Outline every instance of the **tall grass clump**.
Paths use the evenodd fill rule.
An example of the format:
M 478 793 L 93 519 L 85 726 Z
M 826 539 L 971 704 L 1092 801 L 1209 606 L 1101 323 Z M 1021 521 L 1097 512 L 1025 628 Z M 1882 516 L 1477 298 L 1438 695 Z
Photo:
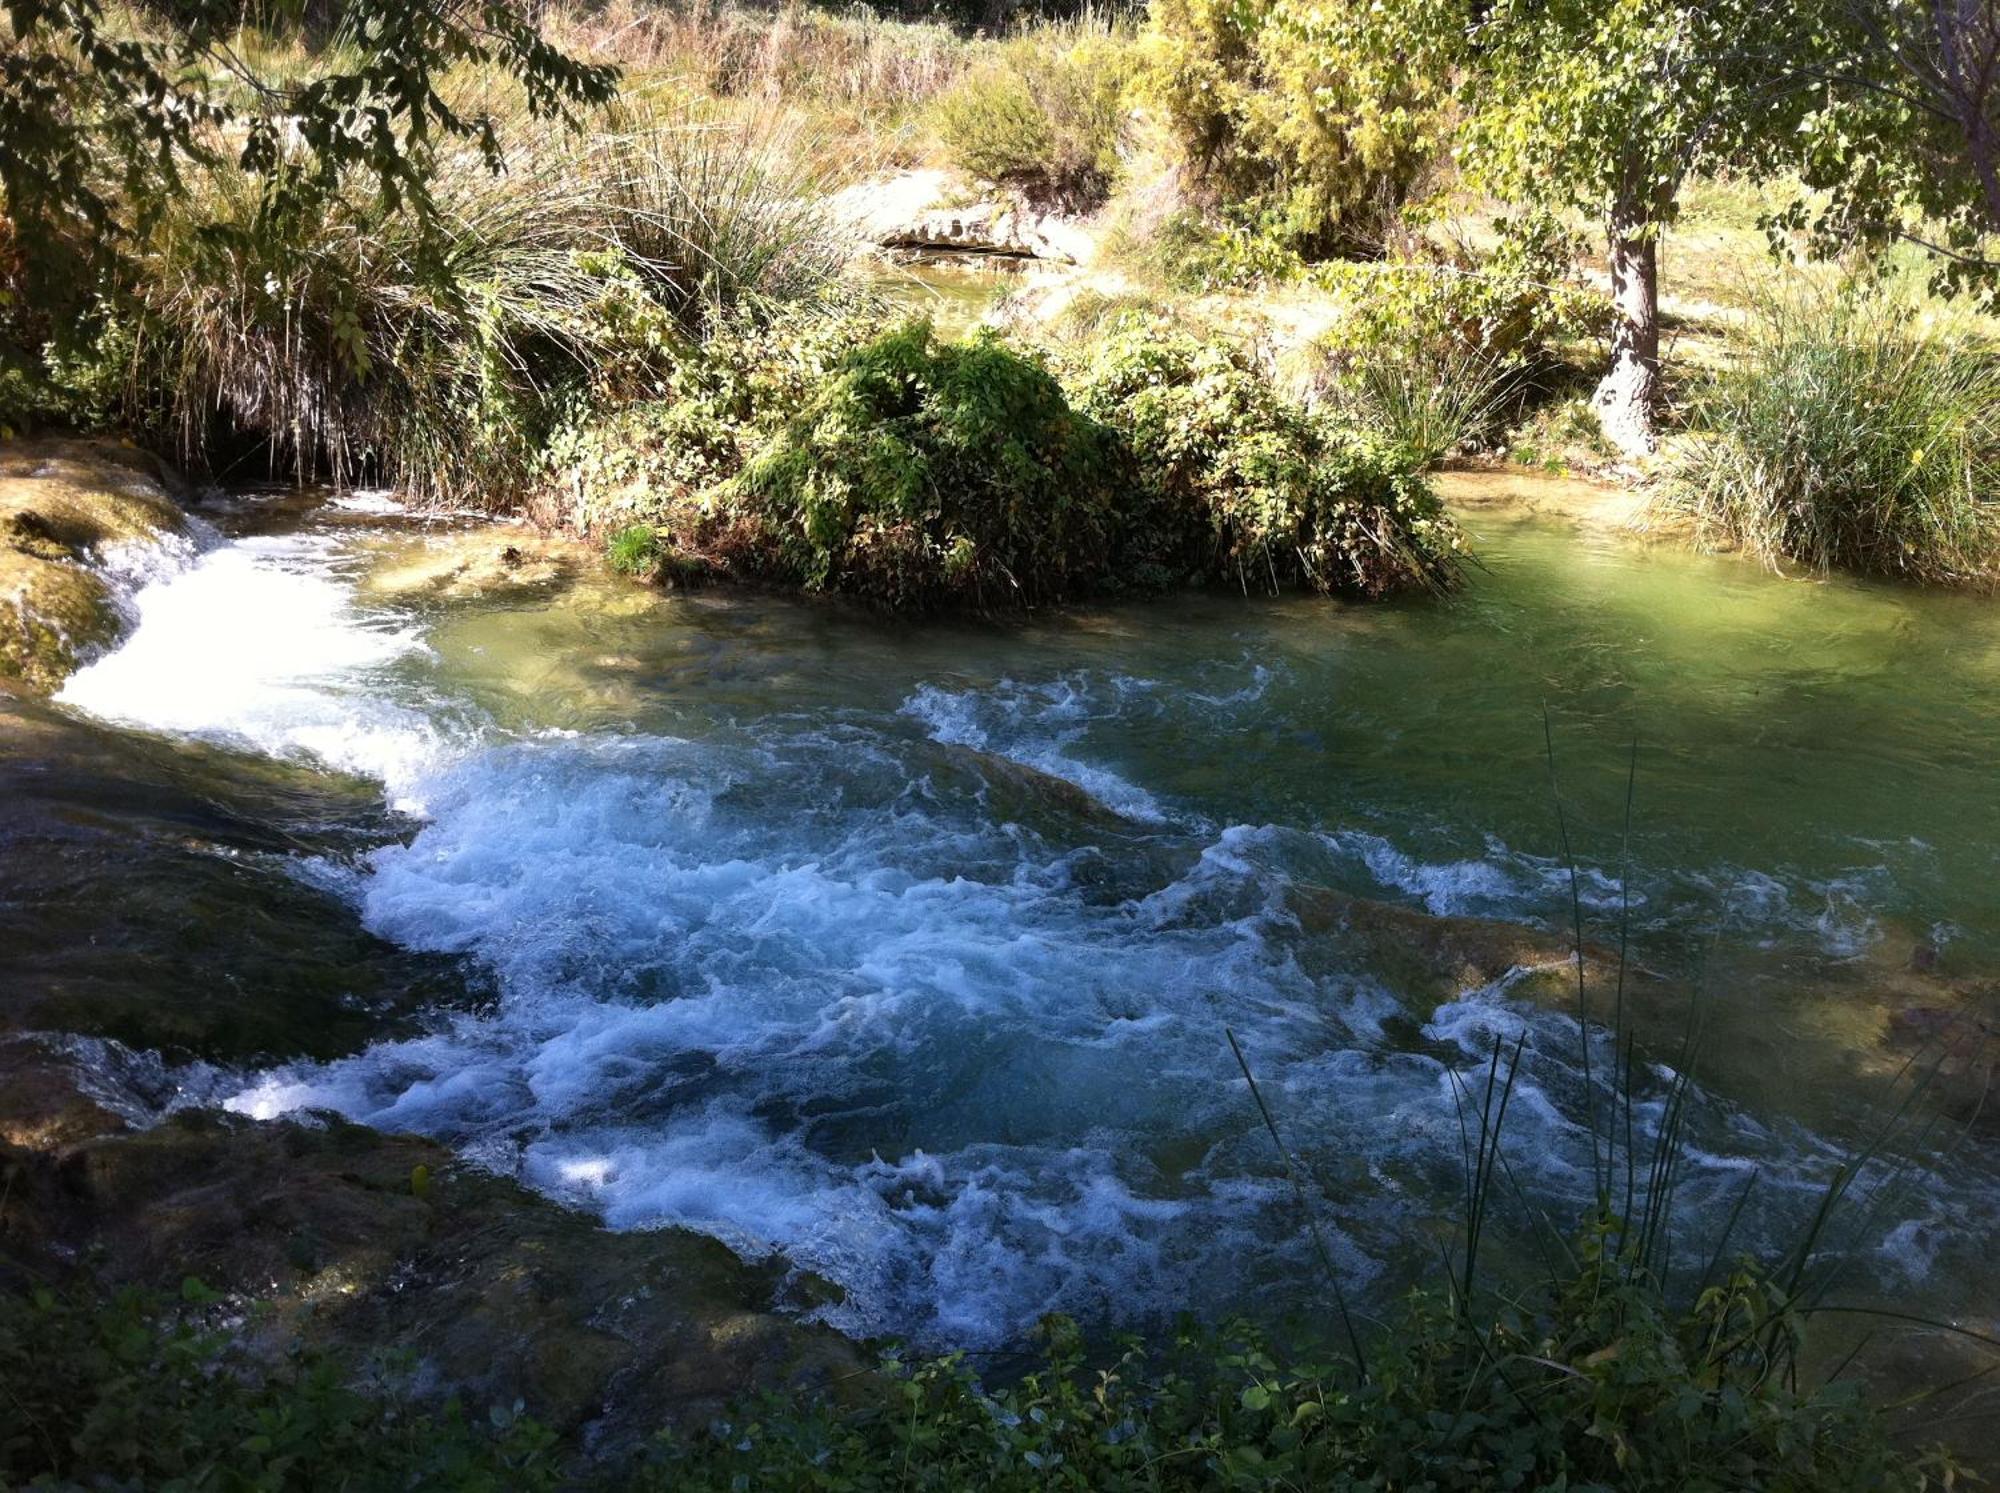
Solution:
M 1668 473 L 1660 505 L 1669 513 L 1692 518 L 1701 537 L 1734 542 L 1772 565 L 1785 558 L 1810 566 L 1946 583 L 1992 575 L 2000 541 L 2000 355 L 1950 314 L 1920 309 L 1892 291 L 1852 283 L 1829 289 L 1793 284 L 1765 291 L 1756 302 L 1740 359 L 1701 400 L 1695 412 L 1695 433 Z
M 437 221 L 427 233 L 361 184 L 312 200 L 310 219 L 269 220 L 253 177 L 225 163 L 207 169 L 133 237 L 128 274 L 99 312 L 122 329 L 124 406 L 132 425 L 167 438 L 192 467 L 218 469 L 247 457 L 279 473 L 398 483 L 425 499 L 491 505 L 513 496 L 540 465 L 543 445 L 577 399 L 636 382 L 722 317 L 816 297 L 839 271 L 838 234 L 813 193 L 819 177 L 796 120 L 780 111 L 719 121 L 697 107 L 639 103 L 619 110 L 601 135 L 532 142 L 497 176 L 473 160 L 447 163 L 432 185 Z
M 774 108 L 747 115 L 722 116 L 689 101 L 640 98 L 614 107 L 606 131 L 588 142 L 584 177 L 594 194 L 603 232 L 646 277 L 650 294 L 694 333 L 733 313 L 768 314 L 778 306 L 817 302 L 825 297 L 838 277 L 847 250 L 826 198 L 830 175 L 820 167 L 822 138 L 818 129 L 797 112 Z
M 938 134 L 951 161 L 970 176 L 1018 191 L 1035 207 L 1074 213 L 1096 208 L 1108 198 L 1120 172 L 1119 148 L 1127 126 L 1124 92 L 1131 68 L 1131 44 L 1120 35 L 1086 26 L 1042 26 L 1002 42 L 940 98 L 933 113 Z
M 1419 343 L 1402 348 L 1374 347 L 1356 356 L 1348 371 L 1355 409 L 1367 427 L 1414 466 L 1429 467 L 1478 443 L 1497 426 L 1508 404 L 1511 380 L 1506 369 L 1479 351 L 1447 343 Z

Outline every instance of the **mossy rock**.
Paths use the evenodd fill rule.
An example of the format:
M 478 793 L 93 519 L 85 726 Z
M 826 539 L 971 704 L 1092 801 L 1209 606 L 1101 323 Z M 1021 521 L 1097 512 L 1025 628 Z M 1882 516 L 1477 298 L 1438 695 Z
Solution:
M 78 665 L 117 640 L 122 623 L 109 586 L 93 566 L 119 545 L 154 543 L 185 531 L 185 516 L 166 490 L 158 463 L 136 449 L 102 441 L 39 441 L 0 443 L 0 678 L 12 679 L 39 693 L 52 693 Z
M 153 1128 L 131 1132 L 107 1116 L 95 1137 L 77 1140 L 79 1108 L 49 1082 L 47 1058 L 22 1050 L 43 1100 L 39 1115 L 13 1115 L 16 1138 L 62 1116 L 64 1145 L 0 1144 L 9 1200 L 0 1200 L 0 1273 L 45 1278 L 80 1260 L 101 1288 L 129 1285 L 171 1293 L 189 1276 L 229 1295 L 246 1346 L 277 1361 L 297 1347 L 326 1350 L 347 1362 L 396 1357 L 408 1364 L 414 1393 L 461 1396 L 478 1413 L 521 1405 L 543 1423 L 604 1448 L 634 1441 L 666 1424 L 701 1425 L 742 1394 L 788 1386 L 865 1393 L 863 1359 L 845 1337 L 774 1311 L 785 1273 L 782 1264 L 746 1264 L 715 1240 L 680 1230 L 614 1233 L 509 1181 L 458 1163 L 442 1146 L 417 1137 L 386 1134 L 324 1114 L 264 1123 L 213 1110 L 182 1111 Z M 0 1044 L 0 1088 L 9 1086 L 9 1045 Z

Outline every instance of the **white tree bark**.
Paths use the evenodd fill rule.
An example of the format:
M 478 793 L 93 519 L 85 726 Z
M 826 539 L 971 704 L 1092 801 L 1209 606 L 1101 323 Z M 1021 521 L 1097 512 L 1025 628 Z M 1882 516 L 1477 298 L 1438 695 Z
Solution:
M 1650 454 L 1657 449 L 1656 409 L 1660 390 L 1657 239 L 1630 217 L 1616 216 L 1611 225 L 1609 251 L 1613 302 L 1612 359 L 1610 368 L 1594 392 L 1593 404 L 1607 439 L 1629 458 Z

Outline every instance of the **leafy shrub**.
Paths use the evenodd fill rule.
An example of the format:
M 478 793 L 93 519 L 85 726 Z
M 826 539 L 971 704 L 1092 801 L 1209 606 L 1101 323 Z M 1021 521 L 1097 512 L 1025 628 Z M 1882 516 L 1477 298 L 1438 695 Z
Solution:
M 1295 282 L 1307 272 L 1307 264 L 1286 240 L 1240 217 L 1209 215 L 1182 207 L 1149 225 L 1114 225 L 1105 242 L 1106 255 L 1141 280 L 1192 294 L 1250 290 Z
M 1285 398 L 1242 351 L 1153 321 L 1127 317 L 1089 353 L 1072 359 L 1072 385 L 1079 409 L 1116 427 L 1129 440 L 1150 505 L 1171 537 L 1163 547 L 1196 574 L 1260 590 L 1301 582 L 1315 590 L 1379 595 L 1406 588 L 1444 589 L 1456 581 L 1460 540 L 1456 529 L 1410 461 L 1384 444 Z
M 742 569 L 812 588 L 860 595 L 899 607 L 955 602 L 1001 607 L 1056 599 L 1102 585 L 1111 574 L 1121 451 L 1111 434 L 1073 409 L 1042 364 L 985 333 L 959 344 L 938 344 L 927 322 L 917 320 L 859 348 L 837 366 L 813 399 L 729 485 L 726 517 L 707 543 Z
M 1539 217 L 1503 225 L 1497 246 L 1483 257 L 1419 241 L 1379 262 L 1315 266 L 1313 279 L 1343 299 L 1342 318 L 1315 343 L 1316 377 L 1324 393 L 1348 403 L 1362 421 L 1418 465 L 1428 465 L 1496 435 L 1504 417 L 1547 367 L 1550 343 L 1588 335 L 1601 319 L 1600 299 L 1589 293 L 1574 272 L 1576 244 L 1553 221 Z
M 1720 377 L 1697 411 L 1698 433 L 1674 461 L 1661 499 L 1665 510 L 1690 516 L 1703 536 L 1723 536 L 1772 563 L 1784 556 L 1809 565 L 1945 582 L 1991 573 L 2000 542 L 2000 359 L 1957 322 L 1918 313 L 1895 294 L 1850 285 L 1830 291 L 1799 289 L 1767 294 L 1756 308 L 1743 359 Z
M 381 1386 L 384 1376 L 320 1354 L 256 1365 L 164 1304 L 139 1294 L 0 1293 L 0 1374 L 10 1391 L 0 1430 L 0 1480 L 9 1485 L 319 1489 L 425 1488 L 462 1493 L 563 1488 L 686 1493 L 867 1488 L 1038 1493 L 1047 1488 L 1172 1490 L 1420 1487 L 1455 1493 L 1510 1487 L 1616 1488 L 1636 1493 L 1762 1489 L 1809 1493 L 1911 1493 L 1954 1485 L 1949 1457 L 1896 1448 L 1852 1382 L 1796 1389 L 1790 1371 L 1801 1325 L 1782 1283 L 1745 1264 L 1675 1309 L 1654 1280 L 1615 1268 L 1600 1232 L 1582 1239 L 1569 1270 L 1524 1293 L 1469 1304 L 1443 1290 L 1413 1294 L 1366 1343 L 1366 1376 L 1339 1355 L 1280 1349 L 1248 1323 L 1211 1331 L 1188 1324 L 1163 1346 L 1090 1342 L 1061 1317 L 1040 1326 L 1041 1365 L 1011 1384 L 984 1385 L 960 1357 L 883 1364 L 880 1403 L 856 1412 L 798 1392 L 739 1404 L 702 1434 L 662 1434 L 635 1456 L 587 1464 L 519 1408 L 469 1421 L 454 1401 L 430 1409 Z
M 1399 57 L 1385 55 L 1366 38 L 1362 7 L 1312 5 L 1299 0 L 1158 0 L 1149 10 L 1148 43 L 1150 87 L 1183 154 L 1216 203 L 1311 259 L 1376 245 L 1401 204 L 1416 190 L 1437 148 L 1446 79 L 1420 77 Z
M 1668 1309 L 1656 1285 L 1619 1280 L 1586 1255 L 1573 1280 L 1476 1318 L 1442 1293 L 1412 1297 L 1374 1342 L 1366 1380 L 1333 1359 L 1286 1358 L 1244 1324 L 1213 1335 L 1190 1329 L 1159 1354 L 1130 1343 L 1111 1361 L 1091 1360 L 1074 1328 L 1057 1318 L 1043 1323 L 1046 1364 L 1011 1386 L 986 1390 L 958 1358 L 896 1368 L 894 1399 L 877 1414 L 836 1416 L 777 1399 L 749 1406 L 704 1438 L 662 1441 L 634 1485 L 690 1493 L 749 1487 L 831 1489 L 874 1486 L 893 1472 L 894 1486 L 919 1490 L 1176 1489 L 1419 1488 L 1477 1493 L 1497 1488 L 1615 1488 L 1643 1493 L 1756 1488 L 1816 1493 L 1944 1487 L 1948 1463 L 1895 1450 L 1849 1385 L 1797 1393 L 1774 1371 L 1768 1333 L 1789 1331 L 1774 1284 L 1750 1271 L 1732 1275 L 1685 1312 Z
M 594 385 L 576 400 L 548 441 L 534 503 L 548 521 L 568 523 L 580 532 L 630 534 L 641 529 L 654 535 L 653 562 L 675 553 L 686 555 L 716 517 L 715 489 L 739 472 L 750 455 L 790 416 L 813 399 L 831 370 L 882 321 L 879 301 L 864 292 L 846 288 L 759 315 L 731 313 L 712 322 L 699 342 L 680 341 L 634 365 L 601 364 Z M 634 538 L 625 541 L 621 568 L 640 573 L 654 569 Z
M 1036 207 L 1072 212 L 1095 208 L 1107 198 L 1119 171 L 1119 145 L 1125 129 L 1125 45 L 1118 36 L 1048 27 L 1004 42 L 990 61 L 973 69 L 939 100 L 935 112 L 937 133 L 954 163 L 972 176 L 1018 190 Z

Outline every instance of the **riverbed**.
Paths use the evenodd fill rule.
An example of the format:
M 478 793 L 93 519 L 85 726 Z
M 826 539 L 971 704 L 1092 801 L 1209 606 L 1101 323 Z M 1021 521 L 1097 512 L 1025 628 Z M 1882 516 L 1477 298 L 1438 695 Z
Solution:
M 1781 576 L 1500 504 L 1467 513 L 1479 567 L 1461 596 L 1377 605 L 1213 594 L 989 624 L 891 621 L 838 606 L 721 589 L 665 595 L 590 571 L 468 595 L 382 584 L 464 529 L 416 521 L 379 493 L 324 503 L 250 493 L 210 504 L 204 548 L 136 588 L 128 640 L 71 679 L 41 730 L 4 736 L 18 816 L 0 835 L 0 877 L 31 890 L 0 929 L 0 969 L 147 1072 L 143 1104 L 218 1103 L 259 1118 L 319 1108 L 427 1136 L 624 1229 L 685 1225 L 828 1282 L 818 1314 L 848 1331 L 974 1349 L 1012 1343 L 1047 1310 L 1138 1328 L 1180 1312 L 1309 1312 L 1320 1294 L 1306 1208 L 1353 1292 L 1378 1302 L 1428 1267 L 1458 1191 L 1463 1111 L 1497 1044 L 1525 1043 L 1506 1136 L 1521 1218 L 1573 1219 L 1587 1203 L 1613 988 L 1586 990 L 1598 1060 L 1586 1080 L 1576 1004 L 1521 976 L 1441 991 L 1434 971 L 1359 951 L 1321 893 L 1527 928 L 1559 950 L 1577 913 L 1594 943 L 1629 946 L 1643 1136 L 1677 1067 L 1693 1067 L 1700 1101 L 1681 1198 L 1690 1253 L 1756 1174 L 1741 1242 L 1776 1247 L 1843 1163 L 1901 1114 L 1910 1072 L 1990 1023 L 2000 954 L 2000 816 L 1992 744 L 2000 709 L 2000 614 L 1983 598 Z M 1888 1294 L 1992 1333 L 1999 1308 L 1996 1130 L 1961 1094 L 1931 1130 L 1903 1125 L 1837 1232 L 1857 1295 Z M 1248 1066 L 1297 1165 L 1298 1191 L 1244 1080 Z

